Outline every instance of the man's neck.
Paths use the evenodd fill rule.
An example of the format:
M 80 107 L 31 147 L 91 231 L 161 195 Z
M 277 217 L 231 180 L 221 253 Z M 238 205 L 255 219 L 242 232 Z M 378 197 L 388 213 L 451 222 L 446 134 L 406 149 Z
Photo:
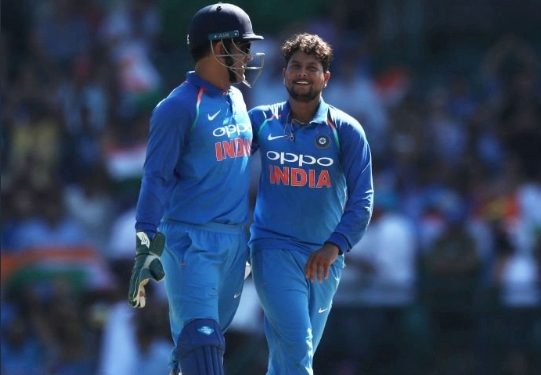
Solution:
M 294 120 L 302 124 L 306 124 L 310 122 L 314 117 L 320 102 L 320 97 L 309 102 L 304 102 L 296 101 L 289 97 L 289 102 L 291 113 L 291 120 Z
M 212 84 L 217 87 L 225 91 L 229 90 L 231 84 L 227 75 L 224 76 L 222 73 L 223 67 L 217 66 L 209 61 L 204 58 L 198 62 L 195 66 L 195 71 L 198 76 Z

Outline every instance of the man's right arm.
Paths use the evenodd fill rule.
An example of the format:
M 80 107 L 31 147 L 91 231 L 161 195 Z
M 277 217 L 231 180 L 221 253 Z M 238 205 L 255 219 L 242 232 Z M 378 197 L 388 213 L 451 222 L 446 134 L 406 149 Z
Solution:
M 130 279 L 128 300 L 132 307 L 141 308 L 145 306 L 146 302 L 145 286 L 151 278 L 160 281 L 165 275 L 160 259 L 165 245 L 165 236 L 157 230 L 159 223 L 163 217 L 166 202 L 168 202 L 175 179 L 175 168 L 181 154 L 181 146 L 184 145 L 186 131 L 189 118 L 189 114 L 179 112 L 179 106 L 173 101 L 164 100 L 157 106 L 152 115 L 143 177 L 136 210 L 136 253 Z
M 165 205 L 169 200 L 171 189 L 175 182 L 175 168 L 182 152 L 181 148 L 184 144 L 186 135 L 191 124 L 191 115 L 182 109 L 182 102 L 166 99 L 160 102 L 153 112 L 150 123 L 150 131 L 148 140 L 144 170 L 136 211 L 136 231 L 142 231 L 152 236 L 157 232 L 157 228 L 164 213 Z

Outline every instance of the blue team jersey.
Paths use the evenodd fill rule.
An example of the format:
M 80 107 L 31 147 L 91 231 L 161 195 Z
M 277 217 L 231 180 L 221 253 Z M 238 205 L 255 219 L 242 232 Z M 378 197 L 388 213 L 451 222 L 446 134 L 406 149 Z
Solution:
M 326 103 L 322 99 L 313 120 L 308 124 L 300 125 L 291 121 L 289 104 L 286 102 L 257 107 L 249 111 L 254 134 L 253 150 L 259 149 L 262 167 L 250 239 L 252 247 L 297 249 L 308 253 L 317 250 L 326 241 L 336 244 L 342 252 L 348 251 L 362 236 L 370 220 L 373 203 L 373 190 L 371 156 L 364 130 L 354 118 Z
M 249 161 L 252 130 L 242 94 L 235 86 L 224 91 L 203 80 L 193 72 L 189 72 L 185 81 L 157 105 L 152 113 L 143 178 L 136 213 L 136 230 L 155 231 L 161 219 L 200 225 L 211 223 L 238 225 L 246 223 L 248 218 Z

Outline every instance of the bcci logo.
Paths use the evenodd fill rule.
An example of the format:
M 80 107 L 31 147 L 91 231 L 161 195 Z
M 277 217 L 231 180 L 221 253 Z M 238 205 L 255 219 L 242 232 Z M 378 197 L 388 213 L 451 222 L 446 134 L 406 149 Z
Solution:
M 197 331 L 208 336 L 211 335 L 214 331 L 215 330 L 210 327 L 206 326 L 203 326 L 199 328 L 198 327 Z
M 318 148 L 323 149 L 328 148 L 330 144 L 330 140 L 329 137 L 325 136 L 318 136 L 316 139 L 315 143 Z

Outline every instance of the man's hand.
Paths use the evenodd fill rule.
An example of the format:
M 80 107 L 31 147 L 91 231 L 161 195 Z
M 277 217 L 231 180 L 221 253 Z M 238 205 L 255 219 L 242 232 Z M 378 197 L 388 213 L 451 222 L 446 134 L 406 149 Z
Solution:
M 150 277 L 159 282 L 165 275 L 160 259 L 165 243 L 165 237 L 163 233 L 158 232 L 151 242 L 146 232 L 136 232 L 136 251 L 135 262 L 132 270 L 129 287 L 129 301 L 133 308 L 141 308 L 145 307 L 146 301 L 145 286 L 149 281 Z
M 315 281 L 315 278 L 321 282 L 329 277 L 330 271 L 330 267 L 334 262 L 337 258 L 339 254 L 339 248 L 335 245 L 331 243 L 325 243 L 321 248 L 310 255 L 306 264 L 305 269 L 305 275 L 307 279 Z

